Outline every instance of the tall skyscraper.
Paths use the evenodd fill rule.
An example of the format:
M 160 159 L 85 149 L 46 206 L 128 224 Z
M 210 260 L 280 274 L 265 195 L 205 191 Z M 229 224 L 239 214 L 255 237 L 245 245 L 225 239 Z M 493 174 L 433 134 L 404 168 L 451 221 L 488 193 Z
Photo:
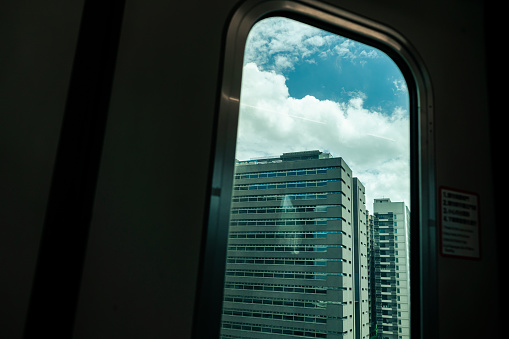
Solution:
M 373 215 L 366 211 L 366 224 L 368 236 L 368 249 L 367 253 L 368 259 L 368 279 L 369 301 L 370 323 L 370 333 L 369 337 L 375 337 L 376 333 L 376 299 L 375 268 L 375 260 L 374 255 L 375 251 L 374 244 L 374 219 Z
M 410 269 L 409 265 L 410 215 L 408 207 L 402 202 L 392 202 L 387 198 L 374 200 L 373 208 L 374 212 L 374 237 L 373 242 L 374 276 L 376 299 L 375 303 L 376 311 L 376 325 L 378 337 L 384 339 L 410 339 Z
M 355 313 L 355 338 L 369 338 L 370 330 L 370 316 L 369 280 L 368 248 L 369 242 L 369 236 L 366 223 L 367 221 L 366 217 L 367 213 L 365 202 L 365 188 L 358 178 L 353 178 L 352 200 L 353 232 L 353 264 L 354 278 L 353 287 L 354 291 Z
M 364 186 L 353 178 L 351 170 L 342 158 L 333 158 L 330 154 L 317 151 L 284 153 L 280 157 L 237 162 L 233 191 L 221 330 L 221 338 L 275 338 L 282 334 L 286 338 L 369 338 L 369 304 L 367 281 L 367 237 L 365 219 Z

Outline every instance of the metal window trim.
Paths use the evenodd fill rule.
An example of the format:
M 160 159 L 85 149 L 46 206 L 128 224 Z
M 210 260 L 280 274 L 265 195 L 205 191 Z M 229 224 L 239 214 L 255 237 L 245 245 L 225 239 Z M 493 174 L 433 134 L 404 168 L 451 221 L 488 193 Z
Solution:
M 411 266 L 420 268 L 411 270 L 412 289 L 411 302 L 411 318 L 412 338 L 434 338 L 438 336 L 437 299 L 437 236 L 435 221 L 435 171 L 434 158 L 433 95 L 430 77 L 422 59 L 412 45 L 402 34 L 387 26 L 328 4 L 310 0 L 248 0 L 241 4 L 232 15 L 226 32 L 222 81 L 217 116 L 217 133 L 215 143 L 208 221 L 205 227 L 200 276 L 193 329 L 193 338 L 219 337 L 229 218 L 234 170 L 234 163 L 244 49 L 249 32 L 256 22 L 268 16 L 286 16 L 367 44 L 380 49 L 392 57 L 403 73 L 409 87 L 411 106 L 411 165 L 412 169 L 411 218 L 412 247 L 419 247 L 411 259 Z

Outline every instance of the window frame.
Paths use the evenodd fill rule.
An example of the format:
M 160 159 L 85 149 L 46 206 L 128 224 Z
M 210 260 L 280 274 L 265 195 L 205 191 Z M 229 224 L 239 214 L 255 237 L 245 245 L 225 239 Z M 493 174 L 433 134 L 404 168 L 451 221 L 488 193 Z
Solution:
M 437 301 L 437 233 L 436 229 L 433 110 L 433 98 L 430 78 L 420 56 L 404 36 L 392 29 L 379 23 L 330 5 L 311 0 L 248 0 L 240 5 L 231 16 L 224 42 L 224 54 L 216 120 L 217 126 L 214 149 L 211 160 L 212 170 L 210 180 L 208 210 L 202 236 L 201 258 L 199 270 L 193 327 L 193 338 L 219 338 L 221 316 L 231 203 L 234 177 L 234 165 L 244 53 L 248 34 L 255 23 L 268 17 L 277 16 L 287 17 L 371 46 L 379 49 L 391 57 L 403 73 L 409 89 L 410 104 L 411 230 L 411 304 L 411 339 L 438 337 Z

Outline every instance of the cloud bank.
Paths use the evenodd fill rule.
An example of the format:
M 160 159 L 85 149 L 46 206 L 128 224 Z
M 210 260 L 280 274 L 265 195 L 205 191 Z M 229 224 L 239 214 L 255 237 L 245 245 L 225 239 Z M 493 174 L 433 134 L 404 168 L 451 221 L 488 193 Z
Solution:
M 249 35 L 245 51 L 236 158 L 240 160 L 269 156 L 278 156 L 283 153 L 318 149 L 343 158 L 366 188 L 366 207 L 371 211 L 374 198 L 389 197 L 393 201 L 404 201 L 409 206 L 410 185 L 409 150 L 409 113 L 399 106 L 391 112 L 385 112 L 381 109 L 365 108 L 366 94 L 359 90 L 349 92 L 345 101 L 321 100 L 309 94 L 299 99 L 291 96 L 286 81 L 288 72 L 298 72 L 300 64 L 308 63 L 320 65 L 320 61 L 334 57 L 336 71 L 348 67 L 362 67 L 371 60 L 387 57 L 384 53 L 362 44 L 292 20 L 283 18 L 269 18 L 261 21 L 254 26 Z M 393 79 L 389 82 L 394 96 L 407 93 L 406 83 L 400 79 Z
M 397 108 L 391 115 L 363 108 L 364 96 L 360 91 L 346 102 L 336 102 L 328 100 L 320 100 L 310 95 L 298 100 L 290 96 L 284 76 L 273 71 L 263 71 L 254 63 L 249 63 L 244 66 L 236 158 L 242 160 L 267 156 L 277 156 L 283 153 L 317 149 L 330 152 L 336 157 L 343 157 L 354 173 L 366 187 L 367 208 L 372 210 L 372 198 L 390 197 L 392 201 L 409 201 L 409 170 L 409 123 L 407 111 Z
M 248 37 L 244 56 L 245 64 L 255 62 L 261 69 L 282 72 L 294 69 L 296 64 L 300 62 L 316 63 L 316 59 L 322 59 L 333 57 L 337 59 L 339 69 L 342 60 L 363 64 L 368 60 L 379 58 L 383 54 L 368 46 L 299 22 L 290 19 L 274 17 L 260 21 L 253 27 Z

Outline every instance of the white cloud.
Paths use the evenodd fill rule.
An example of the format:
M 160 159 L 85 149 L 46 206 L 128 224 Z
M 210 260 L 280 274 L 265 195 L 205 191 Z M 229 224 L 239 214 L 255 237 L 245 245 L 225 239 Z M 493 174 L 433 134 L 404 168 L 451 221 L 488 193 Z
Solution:
M 273 71 L 262 70 L 254 62 L 244 65 L 236 159 L 246 160 L 251 158 L 272 155 L 276 156 L 286 152 L 318 149 L 330 151 L 334 156 L 343 158 L 366 187 L 367 201 L 367 209 L 372 210 L 372 199 L 384 196 L 390 197 L 392 201 L 405 201 L 409 204 L 409 181 L 403 178 L 409 178 L 409 124 L 407 111 L 397 109 L 390 115 L 364 108 L 365 93 L 353 93 L 347 102 L 336 102 L 329 100 L 321 100 L 309 95 L 301 99 L 291 97 L 285 82 L 285 77 Z
M 278 54 L 283 56 L 294 62 L 299 59 L 306 59 L 307 56 L 315 52 L 320 47 L 326 44 L 329 39 L 323 38 L 324 32 L 314 27 L 310 26 L 285 18 L 269 18 L 261 21 L 254 26 L 249 34 L 246 46 L 245 57 L 246 63 L 255 62 L 260 66 L 264 66 L 270 58 Z
M 245 52 L 245 64 L 255 62 L 260 68 L 281 71 L 287 69 L 293 69 L 295 64 L 301 61 L 310 62 L 317 55 L 322 59 L 333 55 L 340 59 L 347 59 L 351 62 L 361 58 L 365 64 L 368 59 L 373 59 L 380 56 L 375 50 L 369 50 L 366 46 L 348 39 L 290 19 L 277 17 L 273 17 L 258 22 L 252 29 L 249 34 Z
M 277 69 L 282 70 L 289 69 L 293 69 L 294 67 L 295 57 L 290 57 L 282 55 L 277 55 L 275 56 L 274 65 L 275 65 Z
M 305 44 L 306 43 L 312 46 L 316 46 L 319 47 L 325 44 L 325 40 L 322 36 L 316 35 L 305 40 Z
M 395 79 L 397 80 L 393 80 L 394 89 L 392 90 L 396 93 L 395 94 L 399 92 L 401 93 L 405 93 L 405 95 L 408 91 L 407 85 L 405 81 L 402 79 Z
M 367 52 L 366 50 L 362 50 L 359 55 L 364 58 L 369 58 L 374 59 L 379 57 L 379 55 L 376 50 L 371 50 Z
M 354 173 L 365 184 L 367 197 L 367 209 L 372 210 L 372 198 L 389 197 L 393 201 L 405 201 L 409 206 L 409 123 L 408 112 L 398 107 L 392 112 L 383 112 L 365 108 L 366 94 L 360 91 L 344 92 L 350 99 L 344 102 L 321 100 L 309 95 L 299 99 L 291 97 L 285 82 L 285 71 L 297 69 L 299 62 L 313 63 L 330 57 L 334 58 L 336 70 L 341 72 L 345 62 L 364 65 L 374 59 L 382 58 L 384 54 L 365 45 L 353 41 L 286 18 L 268 18 L 257 23 L 250 32 L 245 51 L 241 105 L 236 158 L 242 160 L 266 156 L 277 156 L 285 152 L 319 149 L 330 152 L 337 157 L 343 157 Z M 406 83 L 402 80 L 392 80 L 394 95 L 407 94 Z
M 342 57 L 353 59 L 356 57 L 354 53 L 351 49 L 355 48 L 355 44 L 353 41 L 349 40 L 345 40 L 340 44 L 333 47 L 333 51 L 337 54 Z

